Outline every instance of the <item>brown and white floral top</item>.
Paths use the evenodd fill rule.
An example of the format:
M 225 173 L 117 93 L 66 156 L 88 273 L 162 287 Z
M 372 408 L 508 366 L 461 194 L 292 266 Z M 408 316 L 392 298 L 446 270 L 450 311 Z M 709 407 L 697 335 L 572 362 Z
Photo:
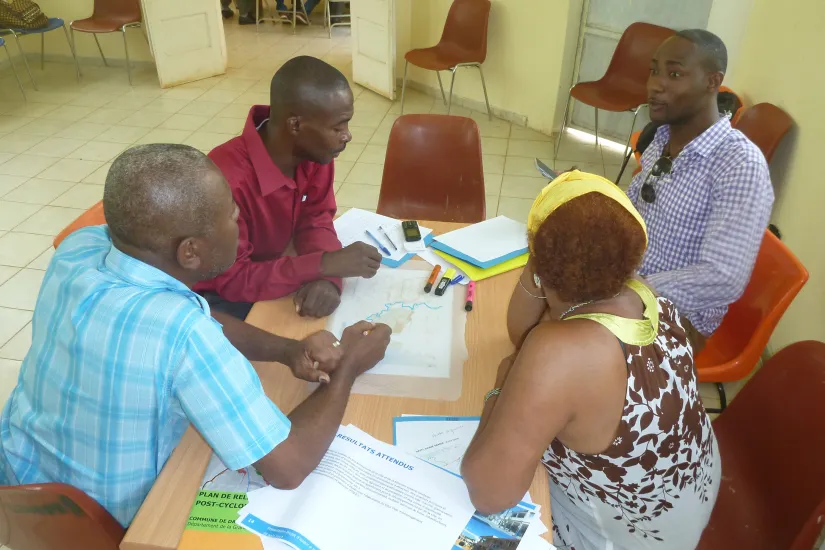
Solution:
M 674 305 L 664 297 L 648 303 L 658 310 L 658 330 L 652 343 L 643 346 L 623 344 L 627 359 L 628 374 L 625 404 L 615 439 L 604 453 L 597 455 L 578 454 L 555 439 L 541 460 L 549 471 L 555 545 L 562 549 L 588 550 L 695 549 L 716 500 L 721 474 L 721 464 L 715 436 L 709 419 L 700 400 L 691 348 Z

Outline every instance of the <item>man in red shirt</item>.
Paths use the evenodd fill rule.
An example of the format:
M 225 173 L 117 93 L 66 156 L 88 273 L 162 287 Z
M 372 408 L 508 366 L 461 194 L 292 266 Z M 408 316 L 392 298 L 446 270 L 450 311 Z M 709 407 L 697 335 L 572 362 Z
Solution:
M 254 302 L 275 299 L 295 292 L 296 311 L 305 316 L 320 317 L 328 315 L 339 305 L 342 277 L 373 277 L 380 265 L 381 253 L 371 245 L 356 243 L 342 249 L 332 223 L 336 210 L 333 180 L 334 160 L 352 139 L 347 125 L 354 112 L 352 92 L 344 74 L 315 57 L 302 56 L 291 59 L 276 72 L 271 83 L 269 107 L 257 105 L 251 108 L 242 135 L 214 149 L 209 156 L 225 174 L 240 210 L 238 223 L 240 232 L 237 260 L 229 270 L 212 280 L 199 284 L 195 289 L 207 299 L 214 310 L 227 312 L 243 320 Z M 293 246 L 296 256 L 286 255 L 289 246 Z

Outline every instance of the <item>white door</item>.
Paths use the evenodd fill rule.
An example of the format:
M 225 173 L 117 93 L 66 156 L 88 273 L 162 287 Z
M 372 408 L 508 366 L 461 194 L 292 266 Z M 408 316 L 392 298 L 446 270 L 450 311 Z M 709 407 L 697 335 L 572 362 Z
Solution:
M 215 0 L 142 0 L 143 15 L 144 23 L 156 64 L 161 87 L 165 88 L 225 73 L 227 64 L 227 53 L 219 2 Z
M 395 98 L 396 25 L 395 16 L 395 0 L 351 0 L 352 36 L 353 80 L 360 85 L 392 100 Z
M 585 0 L 577 59 L 573 83 L 599 80 L 605 73 L 622 33 L 631 24 L 638 21 L 650 23 L 678 30 L 690 28 L 706 29 L 713 0 Z M 623 143 L 627 138 L 633 118 L 633 114 L 599 111 L 599 135 L 607 137 L 612 137 Z M 593 108 L 575 101 L 571 119 L 572 126 L 591 131 L 595 129 L 595 112 Z M 646 110 L 641 110 L 635 127 L 640 130 L 648 121 Z

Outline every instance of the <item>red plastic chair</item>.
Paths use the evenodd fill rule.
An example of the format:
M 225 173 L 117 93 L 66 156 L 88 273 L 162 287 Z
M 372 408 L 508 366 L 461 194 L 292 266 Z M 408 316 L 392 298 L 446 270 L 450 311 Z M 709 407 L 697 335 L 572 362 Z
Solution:
M 726 398 L 722 382 L 740 380 L 746 377 L 757 364 L 777 324 L 793 300 L 808 280 L 808 271 L 786 246 L 770 231 L 766 230 L 750 281 L 741 298 L 730 306 L 721 325 L 708 339 L 704 348 L 696 357 L 696 366 L 700 382 L 715 382 L 719 391 L 722 410 L 726 407 Z
M 718 497 L 708 525 L 698 546 L 698 550 L 811 550 L 825 522 L 825 425 L 822 421 L 825 416 L 825 343 L 807 341 L 792 344 L 770 358 L 744 387 L 731 404 L 713 423 L 721 454 L 722 476 Z
M 56 236 L 53 242 L 54 249 L 57 249 L 60 244 L 68 235 L 81 228 L 89 226 L 102 225 L 106 223 L 103 207 L 103 202 L 100 201 L 93 206 L 65 228 Z
M 761 103 L 744 110 L 734 126 L 760 148 L 769 164 L 780 142 L 793 126 L 793 121 L 785 111 L 769 103 Z
M 74 31 L 91 33 L 95 40 L 102 59 L 107 67 L 108 63 L 104 55 L 97 36 L 98 33 L 104 33 L 121 32 L 124 44 L 127 73 L 130 85 L 132 84 L 131 65 L 126 34 L 127 28 L 141 28 L 142 17 L 140 0 L 94 0 L 93 14 L 87 18 L 73 21 L 69 24 L 72 32 L 72 43 L 75 43 Z
M 117 550 L 126 530 L 97 502 L 75 487 L 58 483 L 0 487 L 0 542 L 11 550 Z
M 482 222 L 486 217 L 485 194 L 480 135 L 477 124 L 470 118 L 445 115 L 405 115 L 398 118 L 392 128 L 387 152 L 377 210 L 379 214 L 404 219 L 470 223 Z
M 490 0 L 454 0 L 450 8 L 441 39 L 437 45 L 432 47 L 412 50 L 405 54 L 405 65 L 404 78 L 402 86 L 401 113 L 403 112 L 408 67 L 410 63 L 424 69 L 435 71 L 439 82 L 442 98 L 447 107 L 447 114 L 450 114 L 456 70 L 461 67 L 475 67 L 479 69 L 489 118 L 492 119 L 485 81 L 481 64 L 485 61 L 487 53 L 487 35 L 489 15 L 491 4 Z M 445 95 L 439 71 L 450 71 L 452 75 L 449 100 Z
M 569 94 L 562 126 L 556 145 L 556 152 L 566 129 L 570 108 L 571 98 L 596 108 L 596 143 L 598 146 L 598 109 L 616 112 L 634 111 L 634 118 L 629 135 L 633 133 L 637 115 L 641 107 L 646 104 L 648 96 L 646 86 L 648 79 L 651 59 L 662 42 L 677 32 L 671 29 L 646 23 L 637 22 L 632 24 L 624 31 L 605 74 L 600 80 L 575 84 L 571 89 Z M 625 153 L 629 144 L 629 137 Z

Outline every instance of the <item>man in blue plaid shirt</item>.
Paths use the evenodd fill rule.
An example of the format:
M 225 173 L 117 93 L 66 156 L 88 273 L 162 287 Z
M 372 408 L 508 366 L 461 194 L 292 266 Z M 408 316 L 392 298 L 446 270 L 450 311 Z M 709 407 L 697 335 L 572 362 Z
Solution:
M 729 305 L 741 296 L 749 280 L 774 201 L 774 196 L 767 164 L 760 150 L 740 132 L 732 128 L 727 118 L 718 114 L 717 97 L 727 66 L 727 49 L 718 37 L 704 30 L 682 31 L 664 42 L 653 57 L 648 85 L 650 120 L 662 124 L 641 158 L 642 171 L 632 181 L 628 194 L 648 225 L 649 243 L 640 272 L 663 295 L 669 298 L 679 309 L 696 352 L 700 350 L 706 338 L 720 325 Z
M 116 159 L 107 175 L 103 203 L 108 225 L 82 229 L 67 237 L 56 252 L 45 275 L 33 317 L 32 346 L 23 363 L 18 383 L 0 417 L 0 485 L 61 482 L 80 488 L 103 505 L 122 524 L 127 527 L 189 424 L 193 424 L 226 466 L 237 470 L 254 464 L 268 482 L 278 488 L 295 488 L 317 466 L 337 431 L 355 378 L 381 360 L 390 338 L 390 327 L 363 322 L 346 329 L 340 342 L 324 331 L 301 342 L 283 339 L 226 316 L 211 317 L 208 303 L 190 288 L 196 283 L 218 275 L 234 263 L 238 241 L 237 208 L 224 176 L 205 155 L 187 146 L 157 144 L 134 147 Z M 287 417 L 268 399 L 249 360 L 284 362 L 298 377 L 321 382 L 321 386 Z

